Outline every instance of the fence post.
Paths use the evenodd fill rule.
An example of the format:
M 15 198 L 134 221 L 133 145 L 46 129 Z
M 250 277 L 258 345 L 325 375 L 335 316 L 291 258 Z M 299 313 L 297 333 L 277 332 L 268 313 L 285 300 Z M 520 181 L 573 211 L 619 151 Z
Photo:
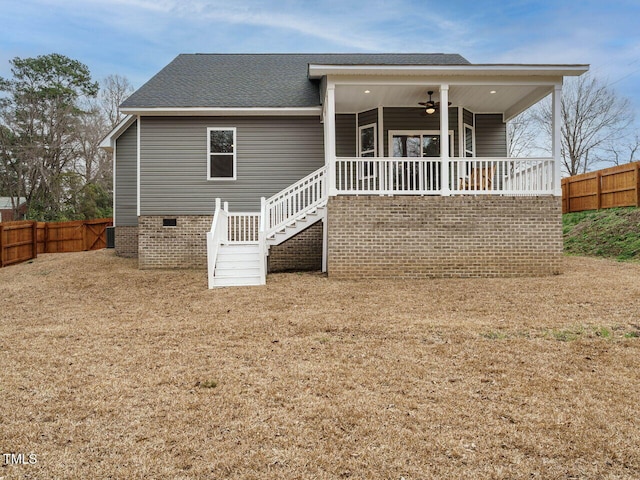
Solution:
M 601 210 L 601 189 L 602 191 L 601 184 L 602 176 L 601 171 L 597 171 L 599 172 L 596 172 L 596 200 L 597 210 Z
M 0 222 L 0 268 L 4 267 L 5 257 L 5 251 L 3 239 L 4 239 L 4 227 Z
M 45 222 L 44 229 L 44 240 L 43 253 L 48 253 L 49 235 L 49 226 L 48 222 Z
M 636 203 L 636 207 L 640 207 L 640 162 L 636 162 L 635 169 L 635 183 Z
M 32 258 L 37 258 L 37 253 L 38 247 L 37 236 L 38 232 L 37 227 L 37 221 L 33 221 L 32 224 Z
M 87 230 L 87 224 L 85 220 L 82 224 L 82 235 L 83 247 L 83 251 L 87 251 L 88 249 Z

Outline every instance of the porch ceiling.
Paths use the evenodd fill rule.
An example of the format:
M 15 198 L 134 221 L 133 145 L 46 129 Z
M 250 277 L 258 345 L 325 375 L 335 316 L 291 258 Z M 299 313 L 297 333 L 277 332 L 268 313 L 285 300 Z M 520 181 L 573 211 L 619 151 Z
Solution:
M 452 107 L 461 106 L 475 113 L 502 113 L 506 120 L 525 110 L 552 92 L 554 86 L 546 85 L 518 85 L 485 84 L 481 85 L 451 85 L 449 91 L 449 99 Z M 380 106 L 389 107 L 414 107 L 419 108 L 418 102 L 424 102 L 428 100 L 428 91 L 434 91 L 433 99 L 439 102 L 439 85 L 390 85 L 378 84 L 368 85 L 364 82 L 356 85 L 336 85 L 336 113 L 352 113 L 366 111 Z

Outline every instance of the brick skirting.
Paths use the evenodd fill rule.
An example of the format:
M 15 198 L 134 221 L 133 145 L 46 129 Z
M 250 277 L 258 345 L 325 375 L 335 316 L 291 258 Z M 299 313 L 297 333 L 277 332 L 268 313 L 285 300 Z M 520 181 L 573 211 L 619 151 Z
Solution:
M 138 256 L 140 269 L 162 268 L 207 268 L 206 233 L 211 227 L 212 216 L 139 216 L 139 227 L 116 227 L 116 253 L 123 256 Z M 316 270 L 320 270 L 322 263 L 322 222 L 318 222 L 280 245 L 271 247 L 268 259 L 268 272 Z M 163 227 L 163 219 L 176 219 L 177 227 Z
M 436 196 L 344 196 L 330 197 L 328 205 L 328 275 L 333 278 L 391 278 L 541 276 L 559 273 L 562 254 L 561 199 L 557 197 L 508 197 L 479 195 L 446 197 Z
M 301 271 L 306 271 L 321 270 L 322 266 L 323 228 L 322 220 L 318 222 L 279 245 L 271 246 L 269 251 L 268 264 L 268 272 Z
M 207 268 L 206 232 L 210 230 L 213 217 L 212 215 L 188 215 L 186 216 L 138 216 L 139 224 L 139 268 L 143 269 L 158 268 Z M 163 219 L 176 219 L 176 226 L 163 226 Z
M 134 258 L 138 256 L 138 226 L 115 226 L 115 251 L 118 256 L 130 258 Z

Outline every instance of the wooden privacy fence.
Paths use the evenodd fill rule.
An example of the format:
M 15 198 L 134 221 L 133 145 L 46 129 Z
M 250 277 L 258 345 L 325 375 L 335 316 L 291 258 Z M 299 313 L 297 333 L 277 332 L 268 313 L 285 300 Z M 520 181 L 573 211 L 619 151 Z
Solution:
M 570 177 L 562 179 L 562 209 L 563 213 L 619 207 L 630 206 L 640 207 L 640 161 L 630 163 Z
M 38 253 L 53 253 L 72 252 L 101 249 L 106 247 L 106 228 L 112 225 L 112 218 L 102 219 L 65 222 L 48 222 L 22 221 L 0 223 L 0 267 L 23 262 L 37 257 Z

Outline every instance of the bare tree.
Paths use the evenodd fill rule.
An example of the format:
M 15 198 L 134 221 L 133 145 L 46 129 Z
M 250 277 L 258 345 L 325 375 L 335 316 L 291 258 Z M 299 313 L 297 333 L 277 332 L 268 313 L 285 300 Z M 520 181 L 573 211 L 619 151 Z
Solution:
M 122 119 L 124 116 L 120 113 L 119 106 L 134 90 L 132 85 L 128 79 L 120 75 L 108 75 L 101 83 L 100 100 L 100 106 L 105 115 L 108 122 L 109 128 L 113 129 Z
M 615 165 L 619 165 L 635 161 L 640 159 L 640 135 L 637 131 L 626 138 L 614 141 L 610 141 L 604 149 L 606 156 L 602 161 Z
M 537 142 L 540 136 L 539 128 L 536 121 L 535 114 L 533 109 L 528 109 L 512 119 L 507 124 L 507 151 L 509 157 L 523 157 L 530 156 L 533 150 L 538 149 Z
M 613 90 L 592 75 L 584 75 L 575 79 L 570 79 L 563 89 L 561 108 L 561 152 L 564 168 L 570 176 L 585 172 L 596 163 L 605 159 L 606 146 L 619 141 L 629 133 L 628 128 L 634 119 L 628 99 L 619 97 Z M 546 98 L 535 112 L 535 117 L 541 128 L 547 132 L 547 139 L 551 137 L 552 116 L 550 99 Z

